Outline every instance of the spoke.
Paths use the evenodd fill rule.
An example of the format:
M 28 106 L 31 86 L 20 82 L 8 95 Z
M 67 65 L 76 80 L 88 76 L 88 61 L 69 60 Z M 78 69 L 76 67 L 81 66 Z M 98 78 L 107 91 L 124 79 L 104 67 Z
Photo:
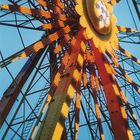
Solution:
M 15 5 L 0 5 L 0 8 L 4 10 L 8 10 L 12 12 L 19 12 L 23 14 L 27 14 L 38 18 L 38 17 L 43 18 L 52 18 L 59 19 L 63 21 L 67 20 L 66 19 L 65 16 L 52 13 L 51 13 L 47 11 L 34 9 L 30 9 L 26 7 Z
M 107 101 L 108 105 L 108 108 L 110 116 L 112 126 L 114 133 L 115 140 L 116 139 L 122 139 L 122 136 L 125 139 L 132 139 L 132 134 L 130 130 L 129 129 L 126 118 L 127 118 L 127 115 L 125 110 L 118 98 L 119 94 L 119 91 L 116 84 L 113 80 L 110 79 L 111 71 L 109 67 L 109 65 L 105 60 L 105 58 L 101 52 L 96 48 L 95 47 L 93 43 L 92 45 L 92 50 L 94 54 L 96 63 L 102 82 L 104 88 Z M 117 117 L 120 123 L 117 123 L 116 121 L 116 117 Z M 123 125 L 123 129 L 122 127 L 122 123 Z M 113 105 L 114 104 L 116 105 Z
M 109 0 L 108 4 L 109 3 L 112 5 L 116 5 L 117 3 L 121 1 L 122 0 Z
M 129 28 L 122 26 L 117 26 L 117 27 L 120 32 L 125 32 L 123 33 L 130 32 L 135 32 L 137 31 L 131 28 Z
M 0 62 L 1 86 L 0 90 L 5 91 L 1 96 L 0 105 L 0 139 L 18 139 L 53 140 L 57 139 L 68 140 L 89 139 L 102 140 L 106 139 L 111 140 L 123 140 L 134 139 L 139 140 L 140 134 L 140 60 L 133 55 L 137 55 L 133 49 L 139 50 L 140 35 L 139 28 L 139 8 L 140 0 L 125 1 L 117 0 L 7 0 L 4 4 L 0 3 L 0 17 L 1 45 L 0 52 L 1 58 Z M 119 13 L 125 11 L 127 17 L 123 18 Z M 124 49 L 127 46 L 130 52 Z M 123 26 L 120 25 L 123 21 Z

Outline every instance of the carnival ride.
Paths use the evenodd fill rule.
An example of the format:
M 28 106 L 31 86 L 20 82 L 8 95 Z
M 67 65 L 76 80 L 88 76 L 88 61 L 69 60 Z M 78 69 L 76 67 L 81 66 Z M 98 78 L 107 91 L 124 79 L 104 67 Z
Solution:
M 1 84 L 3 93 L 0 102 L 0 139 L 9 140 L 29 139 L 52 140 L 76 140 L 85 139 L 98 140 L 103 139 L 128 140 L 132 139 L 139 140 L 140 138 L 140 82 L 140 60 L 123 48 L 126 46 L 135 48 L 139 46 L 140 42 L 139 25 L 140 21 L 139 0 L 124 1 L 114 0 L 109 1 L 105 0 L 3 0 L 0 6 L 0 28 L 6 35 L 6 41 L 2 46 L 0 53 L 1 58 L 0 63 L 0 71 L 7 82 Z M 133 24 L 133 28 L 117 25 L 113 10 L 114 5 L 123 5 L 127 13 L 122 13 L 131 17 Z M 10 37 L 8 42 L 8 33 Z M 6 47 L 7 42 L 9 46 Z

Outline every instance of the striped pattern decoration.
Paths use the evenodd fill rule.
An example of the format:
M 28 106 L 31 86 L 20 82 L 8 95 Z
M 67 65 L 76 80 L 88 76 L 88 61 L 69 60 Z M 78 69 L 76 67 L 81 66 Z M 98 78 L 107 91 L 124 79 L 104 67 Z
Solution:
M 13 62 L 22 58 L 24 58 L 30 56 L 32 53 L 37 52 L 41 49 L 47 46 L 47 45 L 52 43 L 59 38 L 64 36 L 66 34 L 70 32 L 71 31 L 69 26 L 65 26 L 67 27 L 62 28 L 54 33 L 47 36 L 45 36 L 40 40 L 27 47 L 23 50 L 16 53 L 16 55 L 12 56 L 10 56 L 10 57 L 6 59 L 5 64 L 2 63 L 4 62 L 0 62 L 0 68 L 3 68 L 4 66 L 9 64 Z
M 130 105 L 125 95 L 121 89 L 120 91 L 120 95 L 122 99 L 125 104 L 126 107 L 131 115 L 131 116 L 134 121 L 134 122 L 138 127 L 140 130 L 140 125 L 136 116 L 134 112 L 130 106 Z
M 122 26 L 117 26 L 117 27 L 120 33 L 121 32 L 136 32 L 136 30 L 131 28 L 129 28 Z
M 122 0 L 110 0 L 108 3 L 112 4 L 110 5 L 115 5 Z
M 119 45 L 119 50 L 129 58 L 131 59 L 139 65 L 140 65 L 140 60 L 138 59 L 129 52 L 126 50 L 125 50 L 120 46 Z
M 14 5 L 10 5 L 6 4 L 4 5 L 0 5 L 0 8 L 4 10 L 10 10 L 12 12 L 19 12 L 23 14 L 27 14 L 32 16 L 35 17 L 46 18 L 50 18 L 61 19 L 63 21 L 67 20 L 66 19 L 65 15 L 60 14 L 56 13 L 52 13 L 48 11 L 35 9 L 30 9 L 26 7 L 22 6 Z
M 138 86 L 132 79 L 123 69 L 119 63 L 118 64 L 117 60 L 115 60 L 109 52 L 106 52 L 106 53 L 110 58 L 116 67 L 120 70 L 121 74 L 125 77 L 128 83 L 130 83 L 137 92 L 138 93 L 140 94 L 140 88 Z

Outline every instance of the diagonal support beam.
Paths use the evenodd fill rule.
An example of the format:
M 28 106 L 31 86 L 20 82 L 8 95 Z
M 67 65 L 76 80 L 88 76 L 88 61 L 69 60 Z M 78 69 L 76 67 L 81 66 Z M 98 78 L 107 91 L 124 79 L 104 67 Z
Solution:
M 95 111 L 96 115 L 99 128 L 99 132 L 101 140 L 104 140 L 103 130 L 101 120 L 101 114 L 100 109 L 97 98 L 96 93 L 97 88 L 98 90 L 98 85 L 96 83 L 95 77 L 96 77 L 94 65 L 94 61 L 95 63 L 93 55 L 90 55 L 88 62 L 88 67 L 90 75 L 90 82 L 92 93 L 92 95 L 94 102 Z
M 140 65 L 140 60 L 138 59 L 134 56 L 128 51 L 124 49 L 120 46 L 119 45 L 119 50 L 129 58 L 133 60 L 133 61 L 139 65 Z
M 124 33 L 128 32 L 129 33 L 134 32 L 138 32 L 134 29 L 122 26 L 117 26 L 117 27 L 119 31 L 120 32 L 124 32 Z
M 20 92 L 20 91 L 30 75 L 40 58 L 42 56 L 43 50 L 41 50 L 37 53 L 32 55 L 30 59 L 26 62 L 22 69 L 15 79 L 11 84 L 8 89 L 7 89 L 3 95 L 2 99 L 0 101 L 0 127 L 2 126 L 6 118 L 12 107 L 18 96 Z
M 26 14 L 39 18 L 37 17 L 42 18 L 51 18 L 58 19 L 63 21 L 67 20 L 66 19 L 64 15 L 56 14 L 43 10 L 31 9 L 28 8 L 23 6 L 13 5 L 3 4 L 5 5 L 0 5 L 0 9 L 7 10 L 13 12 L 18 12 L 24 14 Z
M 108 3 L 112 4 L 110 5 L 115 5 L 121 1 L 122 0 L 110 0 Z
M 121 66 L 117 61 L 118 60 L 115 60 L 113 56 L 107 51 L 107 53 L 110 58 L 114 64 L 119 70 L 123 76 L 125 79 L 126 77 L 127 82 L 131 84 L 138 94 L 140 94 L 140 89 L 138 84 L 132 80 L 132 78 L 126 73 L 128 72 L 125 72 Z
M 113 79 L 112 80 L 111 74 L 111 70 L 109 66 L 109 64 L 106 60 L 105 56 L 104 55 L 99 49 L 94 46 L 93 42 L 91 42 L 91 48 L 95 58 L 95 62 L 97 66 L 98 70 L 103 86 L 105 93 L 105 94 L 107 101 L 108 108 L 110 116 L 112 126 L 115 140 L 133 140 L 132 132 L 130 131 L 127 120 L 127 115 L 124 107 L 119 96 L 120 96 L 119 90 L 118 87 Z
M 65 38 L 65 37 L 71 30 L 69 26 L 64 26 L 66 27 L 62 28 L 59 30 L 47 36 L 42 37 L 40 40 L 30 45 L 24 49 L 9 57 L 4 60 L 5 65 L 7 65 L 13 62 L 22 58 L 24 58 L 31 55 L 32 53 L 37 52 L 41 49 L 46 47 L 48 45 L 52 43 L 56 40 L 63 37 Z M 3 68 L 4 67 L 3 62 L 0 62 L 0 68 Z
M 50 91 L 48 92 L 48 96 L 41 110 L 41 112 L 38 118 L 37 117 L 37 121 L 34 127 L 30 136 L 30 140 L 31 139 L 33 138 L 35 133 L 39 126 L 38 124 L 40 119 L 44 113 L 46 109 L 51 102 L 55 92 L 57 88 L 62 74 L 63 74 L 63 70 L 65 69 L 70 57 L 70 55 L 71 47 L 70 50 L 67 52 L 65 52 L 65 57 L 64 55 L 62 62 L 61 60 L 61 65 L 58 70 L 54 77 L 54 78 L 51 84 Z M 70 37 L 67 33 L 67 36 L 65 38 L 65 42 L 69 42 L 67 41 L 70 40 Z M 73 38 L 71 42 L 75 41 L 75 38 Z
M 53 99 L 53 102 L 50 103 L 48 109 L 46 116 L 43 121 L 35 139 L 38 140 L 53 140 L 60 139 L 64 128 L 63 129 L 64 122 L 67 116 L 69 111 L 69 107 L 72 99 L 74 95 L 74 91 L 77 87 L 78 82 L 81 76 L 81 70 L 83 66 L 84 55 L 82 54 L 84 53 L 86 48 L 84 42 L 81 42 L 82 39 L 83 41 L 83 30 L 81 30 L 78 35 L 76 39 L 75 38 L 75 42 L 72 46 L 72 49 L 70 57 L 71 58 L 68 63 L 66 69 L 65 69 L 60 81 L 58 87 L 55 92 Z

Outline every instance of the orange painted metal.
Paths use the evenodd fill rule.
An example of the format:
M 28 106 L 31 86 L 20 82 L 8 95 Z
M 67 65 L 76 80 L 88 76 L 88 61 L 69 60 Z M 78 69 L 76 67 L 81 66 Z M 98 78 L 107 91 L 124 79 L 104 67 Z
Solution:
M 57 13 L 62 14 L 61 10 L 64 8 L 64 4 L 62 2 L 58 1 L 54 4 L 57 6 L 53 6 L 53 4 L 46 2 L 48 1 L 41 0 L 37 0 L 37 2 L 41 5 L 46 7 L 50 9 L 51 9 L 55 10 L 53 11 Z
M 126 50 L 125 50 L 120 46 L 119 45 L 119 50 L 129 58 L 131 59 L 139 65 L 140 65 L 140 60 L 138 59 L 129 52 Z
M 69 26 L 67 26 L 59 30 L 54 33 L 49 35 L 50 36 L 47 36 L 42 39 L 40 40 L 42 41 L 39 41 L 34 44 L 29 48 L 27 49 L 25 53 L 27 53 L 27 54 L 31 52 L 30 50 L 38 51 L 40 49 L 46 46 L 46 45 L 51 43 L 59 38 L 64 36 L 65 34 L 70 32 L 71 31 Z
M 117 85 L 116 84 L 113 80 L 111 76 L 111 71 L 108 62 L 107 62 L 105 57 L 98 48 L 95 47 L 93 42 L 91 42 L 91 48 L 95 58 L 95 62 L 97 66 L 98 70 L 102 83 L 105 93 L 106 98 L 107 100 L 107 104 L 110 116 L 112 126 L 115 139 L 118 140 L 128 140 L 133 139 L 133 137 L 128 125 L 127 119 L 127 115 L 124 107 L 121 101 L 119 96 L 120 96 L 119 90 Z
M 127 71 L 126 73 L 124 69 L 123 71 L 123 69 L 116 59 L 108 52 L 107 53 L 108 55 L 114 64 L 120 71 L 122 75 L 126 78 L 127 82 L 131 84 L 137 92 L 139 94 L 140 94 L 140 90 L 138 86 L 137 85 L 127 73 Z
M 100 85 L 98 77 L 96 74 L 94 65 L 95 63 L 95 58 L 94 58 L 92 53 L 86 52 L 87 55 L 88 67 L 90 74 L 90 84 L 92 87 L 93 88 L 99 90 L 100 90 Z
M 1 5 L 0 8 L 4 9 L 5 10 L 10 10 L 12 12 L 19 12 L 23 14 L 27 14 L 33 16 L 37 18 L 39 17 L 44 18 L 42 17 L 47 18 L 53 18 L 65 21 L 66 19 L 66 17 L 65 16 L 61 14 L 62 15 L 55 13 L 55 14 L 48 11 L 43 10 L 31 9 L 28 8 L 23 6 L 13 5 Z
M 84 57 L 83 54 L 85 50 L 85 45 L 81 44 L 82 43 L 81 41 L 83 38 L 83 34 L 82 36 L 83 31 L 80 31 L 80 32 L 75 40 L 74 38 L 74 42 L 70 43 L 73 45 L 71 47 L 70 58 L 66 67 L 61 76 L 61 80 L 59 81 L 58 88 L 57 88 L 53 97 L 53 99 L 54 101 L 50 103 L 49 108 L 48 110 L 44 121 L 45 123 L 41 125 L 41 126 L 37 134 L 36 139 L 41 138 L 39 139 L 45 140 L 45 139 L 49 140 L 56 139 L 60 139 L 64 128 L 63 127 L 65 118 L 67 117 L 69 109 L 70 103 L 74 95 L 74 90 L 77 89 L 77 84 L 79 80 L 81 75 L 81 71 L 83 64 Z
M 65 34 L 63 38 L 63 40 L 61 40 L 59 44 L 55 47 L 54 52 L 54 53 L 58 53 L 62 50 L 62 46 L 63 46 L 67 45 L 67 41 L 68 43 L 71 39 L 70 35 L 69 34 Z
M 95 76 L 96 78 L 94 63 L 95 65 L 95 61 L 93 55 L 90 54 L 90 57 L 88 57 L 88 66 L 90 77 L 90 83 L 92 92 L 92 96 L 94 101 L 95 111 L 96 115 L 99 128 L 99 132 L 101 140 L 104 140 L 103 127 L 102 129 L 101 116 L 100 109 L 97 98 L 96 91 L 99 90 L 98 84 L 96 84 Z
M 61 2 L 61 0 L 54 0 L 55 5 L 61 8 L 62 10 L 64 7 L 64 3 Z
M 48 23 L 44 24 L 38 28 L 45 29 L 45 30 L 48 29 L 56 28 L 61 27 L 59 28 L 65 27 L 64 22 L 60 21 L 59 21 L 52 23 Z
M 111 0 L 107 3 L 111 3 L 109 4 L 114 5 L 121 1 L 122 0 Z
M 82 79 L 84 88 L 86 88 L 87 84 L 87 80 L 86 67 L 86 58 L 84 61 L 82 76 Z
M 42 37 L 42 39 L 38 41 L 37 41 L 34 43 L 30 45 L 23 50 L 18 53 L 14 56 L 11 57 L 13 58 L 9 60 L 12 62 L 19 59 L 24 58 L 31 55 L 32 53 L 37 52 L 41 49 L 45 48 L 46 46 L 52 43 L 59 38 L 63 38 L 63 36 L 65 40 L 67 37 L 67 35 L 71 30 L 69 26 L 64 26 L 66 27 L 62 28 L 54 33 L 51 34 L 47 36 Z

